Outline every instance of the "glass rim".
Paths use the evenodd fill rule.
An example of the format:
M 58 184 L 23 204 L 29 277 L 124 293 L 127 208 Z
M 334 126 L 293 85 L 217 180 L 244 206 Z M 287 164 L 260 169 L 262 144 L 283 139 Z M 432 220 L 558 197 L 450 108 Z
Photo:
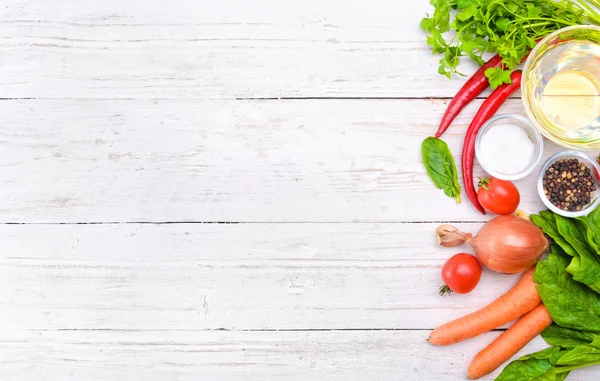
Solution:
M 543 137 L 535 126 L 531 122 L 528 118 L 518 114 L 506 113 L 498 114 L 487 120 L 480 129 L 475 139 L 475 155 L 482 169 L 490 175 L 496 178 L 504 180 L 519 180 L 531 174 L 535 169 L 539 163 L 543 155 L 543 148 L 544 146 Z M 481 141 L 484 134 L 500 120 L 504 120 L 505 119 L 511 119 L 520 122 L 519 127 L 523 128 L 522 125 L 526 125 L 528 129 L 532 132 L 535 138 L 531 140 L 534 145 L 534 155 L 531 162 L 521 171 L 514 174 L 504 174 L 490 169 L 485 160 L 481 160 Z
M 547 159 L 543 164 L 538 175 L 537 184 L 537 188 L 539 196 L 545 206 L 553 212 L 565 217 L 580 217 L 588 215 L 600 205 L 600 179 L 594 175 L 594 185 L 596 186 L 595 197 L 585 209 L 578 211 L 565 211 L 554 206 L 546 196 L 544 192 L 543 181 L 544 174 L 548 167 L 555 161 L 561 158 L 568 157 L 574 157 L 585 160 L 587 166 L 590 166 L 600 172 L 600 166 L 593 157 L 583 152 L 571 150 L 557 152 Z
M 538 55 L 539 51 L 543 48 L 547 49 L 547 42 L 557 36 L 569 31 L 586 29 L 600 32 L 600 26 L 592 25 L 575 25 L 562 28 L 551 33 L 544 37 L 530 52 L 525 62 L 523 67 L 520 87 L 521 91 L 521 99 L 527 116 L 533 125 L 542 135 L 551 141 L 563 147 L 574 150 L 593 151 L 600 149 L 600 142 L 596 142 L 591 146 L 584 144 L 579 145 L 572 142 L 566 141 L 554 135 L 545 129 L 539 122 L 533 113 L 530 103 L 531 95 L 526 85 L 530 72 L 530 67 Z

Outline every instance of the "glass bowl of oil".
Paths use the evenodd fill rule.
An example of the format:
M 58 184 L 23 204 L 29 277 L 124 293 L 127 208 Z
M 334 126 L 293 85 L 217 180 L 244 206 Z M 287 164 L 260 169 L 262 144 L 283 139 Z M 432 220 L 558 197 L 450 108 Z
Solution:
M 530 54 L 525 64 L 521 84 L 522 98 L 527 115 L 543 135 L 558 144 L 572 149 L 585 150 L 600 150 L 600 27 L 592 26 L 574 26 L 561 29 L 547 36 L 537 44 Z

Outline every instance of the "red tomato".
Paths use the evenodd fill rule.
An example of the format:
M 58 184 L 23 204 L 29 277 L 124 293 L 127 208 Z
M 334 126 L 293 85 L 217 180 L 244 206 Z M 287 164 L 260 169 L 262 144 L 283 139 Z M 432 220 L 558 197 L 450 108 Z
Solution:
M 490 212 L 499 215 L 507 215 L 512 214 L 516 211 L 520 201 L 520 195 L 518 190 L 514 184 L 510 181 L 502 180 L 493 177 L 489 179 L 480 179 L 479 184 L 480 187 L 477 194 L 478 200 L 483 207 Z
M 482 266 L 475 256 L 465 253 L 460 253 L 453 256 L 447 260 L 442 269 L 442 278 L 445 284 L 440 290 L 440 294 L 448 293 L 448 289 L 459 294 L 465 294 L 473 290 L 477 285 L 480 279 L 482 271 Z

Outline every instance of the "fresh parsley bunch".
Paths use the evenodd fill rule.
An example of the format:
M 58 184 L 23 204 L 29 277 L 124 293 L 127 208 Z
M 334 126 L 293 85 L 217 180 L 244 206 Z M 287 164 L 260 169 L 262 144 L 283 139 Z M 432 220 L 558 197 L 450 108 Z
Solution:
M 435 9 L 433 15 L 422 19 L 420 27 L 428 32 L 427 42 L 432 48 L 433 53 L 445 55 L 440 60 L 438 72 L 450 78 L 453 73 L 464 75 L 456 70 L 462 56 L 467 56 L 482 65 L 484 61 L 483 57 L 484 53 L 498 53 L 503 59 L 503 68 L 491 68 L 485 71 L 493 89 L 503 83 L 510 83 L 510 74 L 535 45 L 537 40 L 558 29 L 572 25 L 589 24 L 600 25 L 600 0 L 429 0 Z M 448 40 L 443 34 L 454 30 L 454 36 Z

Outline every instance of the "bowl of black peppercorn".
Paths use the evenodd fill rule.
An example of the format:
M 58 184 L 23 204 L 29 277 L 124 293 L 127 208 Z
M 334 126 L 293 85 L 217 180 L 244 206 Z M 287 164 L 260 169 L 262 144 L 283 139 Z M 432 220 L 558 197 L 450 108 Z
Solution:
M 596 161 L 588 155 L 577 151 L 563 151 L 552 156 L 544 163 L 538 177 L 538 191 L 543 202 L 549 209 L 558 214 L 567 217 L 574 217 L 585 216 L 595 209 L 600 204 L 600 182 L 599 177 L 600 167 Z

